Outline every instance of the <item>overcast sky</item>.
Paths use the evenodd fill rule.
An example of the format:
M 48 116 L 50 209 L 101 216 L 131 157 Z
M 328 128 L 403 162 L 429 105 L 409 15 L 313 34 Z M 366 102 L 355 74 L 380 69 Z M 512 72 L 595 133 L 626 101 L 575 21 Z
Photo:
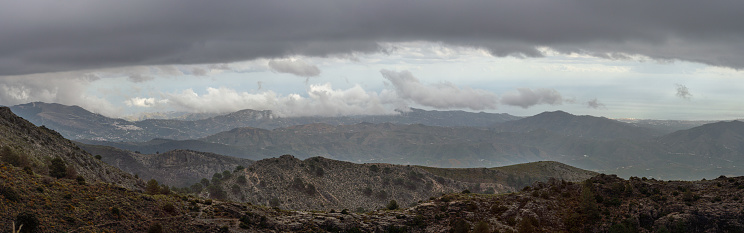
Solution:
M 12 105 L 38 101 L 80 106 L 97 113 L 118 117 L 147 112 L 181 111 L 194 112 L 229 112 L 244 109 L 271 110 L 282 116 L 395 114 L 394 110 L 412 108 L 495 112 L 526 116 L 546 111 L 563 110 L 574 114 L 626 118 L 681 119 L 744 119 L 744 13 L 744 1 L 630 0 L 618 1 L 546 0 L 464 1 L 390 1 L 384 0 L 340 1 L 202 1 L 190 0 L 156 1 L 30 1 L 0 1 L 0 105 Z

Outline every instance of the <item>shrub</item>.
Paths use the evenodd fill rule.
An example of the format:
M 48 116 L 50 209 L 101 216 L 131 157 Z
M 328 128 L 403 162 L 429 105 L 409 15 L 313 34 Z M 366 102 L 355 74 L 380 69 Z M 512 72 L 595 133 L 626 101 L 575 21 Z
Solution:
M 174 213 L 176 210 L 173 204 L 169 203 L 166 204 L 162 207 L 164 211 L 168 212 L 169 213 Z
M 479 221 L 475 226 L 474 230 L 471 232 L 476 233 L 489 233 L 491 232 L 489 224 L 483 221 Z
M 27 157 L 23 155 L 20 155 L 8 146 L 3 146 L 0 150 L 0 156 L 2 156 L 2 161 L 3 161 L 17 167 L 24 167 L 28 166 L 30 162 L 29 162 Z
M 101 160 L 102 158 L 102 156 L 100 155 L 95 155 L 95 157 L 97 160 Z
M 464 190 L 460 193 L 464 194 L 467 194 L 472 193 L 467 189 Z
M 81 176 L 77 176 L 76 179 L 77 183 L 81 185 L 85 185 L 86 183 L 85 178 Z
M 396 201 L 394 200 L 389 200 L 391 201 L 387 204 L 386 208 L 389 210 L 394 210 L 399 208 L 399 207 Z
M 273 198 L 269 200 L 269 204 L 270 206 L 275 208 L 279 207 L 280 203 L 280 201 L 277 197 L 273 197 Z
M 376 194 L 376 197 L 381 200 L 383 200 L 387 198 L 388 196 L 387 192 L 386 192 L 383 190 L 382 190 Z
M 344 209 L 339 213 L 344 214 L 349 214 L 349 210 L 348 209 Z
M 208 187 L 207 188 L 210 195 L 210 198 L 217 199 L 221 199 L 219 200 L 225 199 L 225 198 L 227 194 L 222 188 L 222 186 L 218 185 L 212 185 Z
M 209 186 L 210 182 L 208 179 L 204 178 L 202 179 L 201 179 L 200 183 L 205 187 Z
M 111 207 L 110 210 L 112 215 L 117 216 L 119 216 L 121 213 L 119 208 L 117 207 Z
M 244 184 L 243 185 L 247 184 L 247 178 L 246 180 L 245 176 L 241 175 L 237 177 L 236 182 L 240 184 Z
M 171 194 L 171 191 L 169 186 L 163 184 L 163 185 L 160 186 L 160 194 L 168 195 Z
M 51 164 L 49 167 L 49 172 L 50 176 L 57 178 L 62 178 L 66 176 L 67 174 L 67 169 L 65 163 L 61 158 L 57 157 L 51 160 Z
M 232 193 L 237 194 L 235 195 L 240 194 L 241 190 L 239 186 L 237 184 L 233 184 L 233 186 L 231 188 Z
M 374 173 L 380 172 L 379 171 L 379 166 L 377 165 L 371 165 L 369 168 L 370 171 Z
M 244 170 L 246 168 L 244 166 L 240 165 L 239 165 L 235 168 L 235 172 Z
M 33 212 L 24 212 L 19 214 L 18 214 L 16 218 L 16 222 L 17 226 L 21 226 L 22 225 L 20 233 L 21 232 L 38 232 L 39 220 Z
M 19 196 L 12 187 L 0 186 L 0 195 L 4 196 L 7 200 L 15 202 L 19 200 Z
M 373 192 L 371 188 L 369 187 L 367 187 L 363 189 L 362 192 L 364 195 L 368 197 L 372 195 Z
M 466 221 L 463 219 L 458 219 L 454 221 L 453 220 L 451 227 L 451 232 L 456 233 L 466 233 L 470 231 L 470 224 Z
M 151 225 L 148 230 L 147 232 L 150 233 L 161 233 L 163 232 L 163 228 L 161 224 L 157 223 Z

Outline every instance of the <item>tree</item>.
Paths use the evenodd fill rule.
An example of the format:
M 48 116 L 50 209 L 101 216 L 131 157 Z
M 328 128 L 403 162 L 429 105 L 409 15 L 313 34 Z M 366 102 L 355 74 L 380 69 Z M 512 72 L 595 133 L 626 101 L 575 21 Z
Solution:
M 156 180 L 155 179 L 151 179 L 146 183 L 146 187 L 145 189 L 146 193 L 152 195 L 159 194 L 160 192 L 160 186 Z
M 206 187 L 209 186 L 210 182 L 208 179 L 204 178 L 202 180 L 201 178 L 200 184 L 201 182 L 202 186 Z
M 235 172 L 241 171 L 245 169 L 245 167 L 241 165 L 239 165 L 235 168 Z
M 170 187 L 164 184 L 163 183 L 160 187 L 160 193 L 166 195 L 172 194 L 171 193 Z
M 201 183 L 196 183 L 190 186 L 190 188 L 191 192 L 196 193 L 198 193 L 202 191 L 203 187 Z
M 387 204 L 386 208 L 389 210 L 394 210 L 399 208 L 399 207 L 396 201 L 394 200 L 389 200 L 391 201 Z
M 49 170 L 50 176 L 57 178 L 62 178 L 66 176 L 67 174 L 67 168 L 64 161 L 61 158 L 57 157 L 51 160 L 51 165 L 49 166 Z

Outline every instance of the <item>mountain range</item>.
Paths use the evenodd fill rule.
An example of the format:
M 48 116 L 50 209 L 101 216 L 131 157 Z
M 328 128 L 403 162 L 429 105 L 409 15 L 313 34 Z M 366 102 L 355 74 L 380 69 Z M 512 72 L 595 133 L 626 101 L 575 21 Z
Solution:
M 711 123 L 669 133 L 665 129 L 641 127 L 635 123 L 627 123 L 601 117 L 579 116 L 560 111 L 543 113 L 523 118 L 506 118 L 501 114 L 469 113 L 457 111 L 444 112 L 415 110 L 393 116 L 342 117 L 336 118 L 277 118 L 267 111 L 246 110 L 196 121 L 170 120 L 148 120 L 133 122 L 106 118 L 99 115 L 83 117 L 92 113 L 76 107 L 37 103 L 14 106 L 39 121 L 52 123 L 48 127 L 76 136 L 81 143 L 111 146 L 144 154 L 153 154 L 179 149 L 200 151 L 256 160 L 291 154 L 301 159 L 320 156 L 332 159 L 361 163 L 385 163 L 419 165 L 439 167 L 493 167 L 537 161 L 552 160 L 595 171 L 614 174 L 627 178 L 631 176 L 645 176 L 663 179 L 678 179 L 691 180 L 703 178 L 714 178 L 720 175 L 738 175 L 744 163 L 738 159 L 744 153 L 741 147 L 741 130 L 733 126 L 739 121 Z M 151 138 L 160 135 L 169 137 L 137 141 L 124 138 Z M 358 121 L 366 119 L 395 122 L 375 123 Z M 690 135 L 709 135 L 696 138 Z M 93 130 L 83 131 L 88 126 Z
M 141 142 L 159 138 L 183 140 L 199 138 L 240 127 L 251 127 L 269 129 L 315 123 L 323 123 L 335 125 L 360 123 L 362 122 L 408 124 L 423 124 L 437 126 L 457 126 L 484 127 L 520 118 L 506 114 L 480 113 L 473 113 L 461 111 L 430 111 L 415 109 L 408 111 L 401 111 L 394 115 L 365 116 L 323 117 L 280 117 L 267 110 L 263 111 L 245 110 L 197 120 L 155 119 L 149 119 L 133 122 L 122 119 L 109 118 L 102 115 L 93 113 L 77 106 L 71 106 L 38 102 L 11 106 L 13 112 L 37 125 L 43 125 L 56 130 L 68 139 L 75 140 L 122 141 L 132 141 Z

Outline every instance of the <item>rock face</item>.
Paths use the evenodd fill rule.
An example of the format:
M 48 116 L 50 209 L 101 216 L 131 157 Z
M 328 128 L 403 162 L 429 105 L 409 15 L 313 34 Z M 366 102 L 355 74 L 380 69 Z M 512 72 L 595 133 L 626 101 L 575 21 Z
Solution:
M 141 179 L 146 180 L 155 179 L 161 184 L 177 187 L 183 187 L 188 186 L 206 177 L 210 177 L 216 173 L 221 173 L 224 171 L 233 171 L 239 166 L 247 167 L 253 163 L 252 160 L 237 158 L 210 153 L 187 150 L 175 150 L 154 154 L 142 154 L 118 149 L 113 147 L 89 145 L 78 143 L 79 146 L 91 154 L 100 155 L 105 163 L 112 165 L 130 174 L 137 174 Z
M 64 138 L 58 133 L 43 126 L 38 127 L 12 113 L 8 107 L 0 107 L 0 145 L 3 149 L 3 160 L 15 155 L 18 159 L 14 166 L 27 167 L 38 173 L 47 174 L 54 158 L 62 159 L 67 168 L 66 175 L 70 178 L 74 178 L 79 175 L 89 182 L 103 182 L 115 184 L 132 189 L 140 189 L 145 186 L 142 181 L 129 174 L 96 159 L 90 154 L 82 150 L 72 142 Z
M 299 210 L 334 210 L 348 209 L 354 211 L 374 210 L 385 207 L 391 200 L 395 200 L 401 206 L 408 206 L 423 200 L 446 193 L 460 192 L 464 190 L 476 193 L 497 193 L 514 192 L 535 181 L 544 181 L 552 177 L 578 181 L 586 179 L 596 174 L 591 172 L 552 162 L 542 162 L 504 168 L 449 169 L 383 164 L 357 164 L 318 157 L 309 158 L 303 161 L 289 155 L 284 155 L 279 158 L 261 160 L 243 170 L 228 174 L 221 174 L 221 178 L 214 178 L 205 190 L 200 192 L 201 196 Z

